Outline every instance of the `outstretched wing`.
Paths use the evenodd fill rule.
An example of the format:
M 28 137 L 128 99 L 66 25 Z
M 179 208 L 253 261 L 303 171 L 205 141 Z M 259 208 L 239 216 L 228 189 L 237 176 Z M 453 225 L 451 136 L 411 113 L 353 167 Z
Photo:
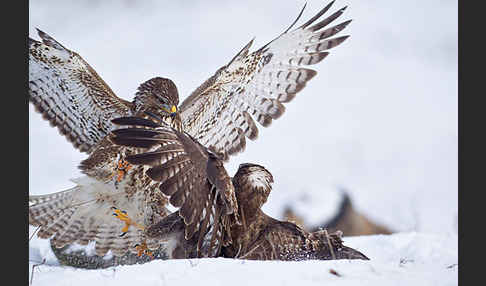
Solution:
M 111 141 L 116 144 L 129 147 L 144 148 L 146 152 L 126 156 L 125 160 L 131 164 L 150 166 L 145 173 L 152 181 L 160 182 L 159 188 L 162 193 L 169 197 L 169 202 L 175 207 L 179 208 L 179 214 L 183 219 L 185 226 L 185 239 L 190 240 L 199 231 L 198 243 L 198 255 L 203 246 L 204 241 L 209 241 L 211 245 L 220 243 L 223 238 L 222 230 L 228 229 L 226 224 L 230 216 L 237 220 L 237 205 L 233 185 L 220 160 L 207 152 L 206 148 L 187 135 L 174 130 L 166 125 L 157 125 L 154 121 L 137 117 L 123 117 L 112 120 L 115 124 L 123 125 L 127 128 L 116 129 L 112 131 Z M 216 253 L 212 247 L 203 247 L 212 253 Z
M 51 125 L 56 127 L 79 151 L 90 153 L 93 146 L 103 138 L 114 127 L 110 120 L 116 117 L 129 115 L 131 103 L 117 97 L 110 88 L 89 65 L 76 53 L 67 49 L 47 34 L 38 29 L 38 33 L 42 40 L 41 42 L 29 38 L 29 101 L 33 103 L 35 107 Z
M 253 140 L 257 138 L 258 130 L 254 120 L 265 127 L 269 126 L 273 120 L 279 118 L 285 110 L 283 103 L 291 101 L 299 91 L 303 89 L 308 81 L 316 75 L 316 71 L 302 66 L 317 64 L 329 54 L 328 50 L 342 43 L 349 36 L 332 37 L 342 30 L 349 24 L 350 20 L 328 28 L 325 28 L 343 13 L 346 7 L 339 10 L 325 19 L 318 21 L 321 17 L 331 6 L 332 2 L 301 26 L 293 30 L 289 31 L 301 16 L 303 9 L 294 23 L 281 35 L 255 52 L 248 54 L 252 41 L 248 44 L 232 59 L 228 65 L 222 67 L 187 98 L 183 102 L 179 108 L 183 122 L 184 130 L 205 146 L 218 152 L 224 154 L 225 159 L 230 155 L 244 150 L 246 141 L 245 137 Z

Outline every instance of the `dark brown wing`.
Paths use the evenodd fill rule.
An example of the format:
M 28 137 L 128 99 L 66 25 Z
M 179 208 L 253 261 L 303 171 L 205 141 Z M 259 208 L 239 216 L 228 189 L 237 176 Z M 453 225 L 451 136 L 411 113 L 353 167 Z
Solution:
M 242 222 L 241 226 L 234 226 L 232 230 L 234 244 L 229 247 L 224 248 L 223 252 L 225 256 L 246 259 L 271 260 L 344 259 L 350 259 L 354 258 L 367 259 L 364 255 L 353 249 L 343 246 L 339 233 L 329 234 L 325 231 L 320 231 L 309 233 L 294 223 L 279 221 L 265 214 L 261 209 L 272 189 L 273 176 L 267 169 L 258 164 L 241 164 L 233 179 Z
M 264 127 L 269 126 L 273 120 L 279 118 L 285 110 L 283 103 L 291 101 L 299 91 L 303 89 L 308 81 L 316 75 L 316 71 L 304 67 L 320 62 L 329 54 L 328 50 L 335 47 L 344 41 L 348 36 L 332 37 L 345 28 L 351 21 L 325 28 L 345 11 L 344 7 L 323 20 L 319 20 L 324 13 L 332 6 L 332 2 L 301 26 L 291 31 L 290 30 L 299 18 L 283 33 L 278 37 L 253 53 L 248 53 L 253 40 L 248 43 L 229 63 L 221 68 L 183 101 L 180 107 L 181 116 L 185 131 L 205 146 L 223 154 L 225 159 L 230 155 L 244 150 L 246 145 L 246 138 L 253 140 L 257 138 L 258 130 L 254 119 Z
M 272 219 L 258 239 L 249 247 L 247 253 L 241 253 L 238 258 L 244 259 L 267 260 L 286 260 L 290 261 L 311 260 L 355 259 L 370 260 L 364 254 L 350 247 L 344 246 L 339 232 L 329 234 L 324 230 L 312 233 L 308 233 L 293 223 L 280 221 Z
M 124 128 L 118 129 L 112 131 L 111 141 L 116 144 L 124 146 L 143 148 L 148 151 L 133 155 L 129 155 L 124 159 L 131 164 L 151 166 L 145 173 L 149 178 L 160 183 L 159 188 L 164 195 L 168 196 L 171 204 L 179 209 L 178 211 L 185 224 L 185 239 L 190 240 L 199 230 L 203 230 L 198 240 L 198 251 L 205 241 L 209 241 L 214 244 L 213 240 L 222 240 L 222 227 L 227 224 L 228 216 L 234 214 L 236 220 L 237 208 L 233 185 L 222 164 L 221 160 L 209 153 L 206 148 L 195 141 L 190 136 L 179 132 L 163 124 L 159 125 L 150 120 L 137 117 L 126 117 L 112 120 L 115 124 L 128 126 Z
M 40 42 L 29 38 L 29 100 L 42 115 L 52 126 L 57 127 L 60 133 L 65 136 L 80 151 L 90 153 L 93 146 L 106 136 L 113 127 L 111 119 L 117 117 L 130 115 L 131 103 L 116 96 L 110 88 L 87 62 L 76 53 L 66 48 L 44 32 L 37 30 L 43 42 Z
M 306 233 L 300 228 L 294 224 L 286 222 L 282 222 L 269 218 L 269 222 L 261 232 L 258 238 L 251 244 L 247 247 L 247 251 L 244 253 L 240 253 L 238 258 L 242 259 L 259 260 L 303 260 L 301 259 L 296 259 L 295 253 L 302 252 L 303 243 L 305 243 L 306 237 Z

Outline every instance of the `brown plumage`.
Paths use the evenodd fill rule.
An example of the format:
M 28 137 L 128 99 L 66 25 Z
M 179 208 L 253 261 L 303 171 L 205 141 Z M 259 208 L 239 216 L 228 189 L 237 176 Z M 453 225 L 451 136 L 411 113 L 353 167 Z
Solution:
M 241 164 L 233 179 L 241 220 L 240 225 L 232 224 L 230 232 L 233 243 L 222 249 L 222 255 L 226 257 L 261 260 L 298 260 L 319 259 L 323 260 L 338 259 L 368 259 L 365 255 L 351 248 L 344 246 L 341 237 L 341 231 L 329 235 L 326 230 L 321 230 L 310 233 L 305 231 L 294 223 L 277 220 L 265 214 L 261 209 L 271 191 L 273 180 L 271 173 L 263 167 L 255 164 Z
M 150 226 L 146 231 L 146 235 L 152 239 L 171 241 L 170 254 L 171 258 L 189 258 L 200 257 L 200 252 L 209 253 L 213 256 L 221 256 L 234 258 L 266 260 L 347 259 L 368 259 L 364 254 L 343 245 L 340 232 L 329 234 L 324 230 L 309 233 L 293 223 L 278 221 L 265 214 L 261 209 L 270 194 L 273 178 L 270 172 L 263 167 L 255 164 L 241 164 L 231 183 L 226 181 L 228 177 L 221 164 L 221 160 L 204 149 L 194 148 L 200 152 L 208 154 L 206 178 L 205 188 L 198 190 L 202 197 L 209 195 L 215 199 L 206 200 L 214 205 L 206 209 L 206 217 L 191 237 L 187 237 L 187 228 L 184 229 L 184 215 L 175 213 Z M 137 119 L 139 127 L 134 126 L 113 131 L 112 142 L 134 147 L 144 140 L 150 140 L 155 145 L 163 146 L 156 150 L 162 150 L 167 136 L 162 125 L 153 129 L 151 120 L 144 124 L 141 120 Z M 230 185 L 234 186 L 237 204 L 234 208 L 237 212 L 231 216 L 225 216 L 222 212 L 225 208 L 224 197 L 218 192 L 214 192 L 210 189 L 224 190 Z M 146 164 L 157 170 L 165 164 L 157 165 L 159 160 L 139 160 L 146 155 L 143 153 L 125 157 L 128 162 L 135 164 Z M 134 125 L 129 118 L 122 118 L 113 121 L 123 123 L 127 125 Z M 153 171 L 151 177 L 156 178 L 158 173 Z M 219 186 L 217 182 L 224 183 L 226 186 Z M 192 196 L 196 197 L 197 192 L 191 192 Z M 177 135 L 181 137 L 186 137 L 182 134 Z
M 145 173 L 153 182 L 160 182 L 159 189 L 165 196 L 169 197 L 169 202 L 180 210 L 159 221 L 158 226 L 164 225 L 157 233 L 157 240 L 169 241 L 168 246 L 177 241 L 184 243 L 195 242 L 196 246 L 192 257 L 211 256 L 216 256 L 222 245 L 229 242 L 223 239 L 223 233 L 229 230 L 229 223 L 239 223 L 236 200 L 233 185 L 223 166 L 221 159 L 188 135 L 168 127 L 155 117 L 149 116 L 153 120 L 136 117 L 125 117 L 112 120 L 116 124 L 127 128 L 113 130 L 109 141 L 121 146 L 143 148 L 143 152 L 126 156 L 125 159 L 129 164 L 147 166 Z M 149 227 L 146 233 L 151 238 L 155 237 L 153 228 Z M 173 258 L 179 258 L 181 252 L 180 247 L 175 249 Z M 154 120 L 161 123 L 154 128 Z M 178 227 L 165 229 L 168 225 Z M 184 235 L 179 234 L 183 229 Z
M 214 250 L 226 245 L 230 236 L 225 236 L 230 224 L 238 221 L 238 210 L 233 185 L 222 164 L 231 155 L 244 150 L 247 138 L 256 140 L 258 131 L 255 119 L 261 126 L 267 126 L 282 115 L 285 109 L 283 103 L 289 102 L 317 72 L 303 66 L 317 64 L 329 54 L 328 50 L 342 43 L 348 36 L 331 38 L 346 27 L 350 21 L 324 28 L 343 13 L 344 7 L 323 20 L 318 20 L 331 7 L 332 2 L 299 28 L 291 29 L 300 17 L 281 35 L 254 52 L 249 53 L 252 40 L 227 64 L 222 67 L 180 104 L 176 86 L 169 78 L 155 77 L 141 84 L 131 102 L 119 98 L 89 65 L 76 53 L 66 48 L 44 32 L 38 30 L 41 42 L 29 38 L 29 100 L 50 124 L 56 127 L 79 150 L 88 153 L 89 157 L 81 162 L 80 169 L 87 176 L 73 180 L 77 186 L 65 191 L 47 195 L 29 197 L 29 224 L 40 227 L 39 236 L 45 238 L 52 237 L 53 244 L 59 247 L 75 242 L 85 244 L 92 240 L 96 241 L 96 253 L 104 256 L 111 249 L 115 255 L 122 255 L 128 250 L 136 251 L 134 245 L 146 243 L 149 248 L 154 249 L 168 242 L 148 237 L 143 229 L 163 221 L 170 213 L 167 207 L 169 203 L 178 208 L 177 214 L 183 220 L 184 238 L 188 241 L 197 236 L 197 256 L 212 256 Z M 117 124 L 139 127 L 115 130 Z M 220 224 L 213 227 L 214 218 Z M 205 246 L 204 241 L 210 241 L 210 246 Z

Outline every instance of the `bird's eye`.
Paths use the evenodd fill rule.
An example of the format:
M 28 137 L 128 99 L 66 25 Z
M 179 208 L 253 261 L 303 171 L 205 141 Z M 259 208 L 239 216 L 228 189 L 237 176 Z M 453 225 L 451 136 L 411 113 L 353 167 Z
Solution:
M 174 105 L 171 106 L 166 104 L 163 104 L 162 107 L 163 110 L 168 113 L 173 113 L 177 112 L 177 107 Z

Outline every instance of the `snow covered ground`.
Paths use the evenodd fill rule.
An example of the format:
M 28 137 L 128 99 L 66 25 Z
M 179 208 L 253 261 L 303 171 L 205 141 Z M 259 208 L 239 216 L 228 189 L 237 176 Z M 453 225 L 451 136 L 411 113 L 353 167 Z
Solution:
M 457 1 L 447 0 L 373 1 L 337 0 L 331 12 L 346 5 L 350 6 L 338 22 L 354 19 L 343 33 L 352 36 L 315 67 L 319 73 L 287 107 L 285 114 L 268 128 L 260 128 L 259 140 L 248 143 L 244 153 L 233 158 L 226 166 L 230 175 L 235 173 L 239 163 L 252 162 L 266 166 L 275 177 L 274 188 L 264 209 L 270 215 L 281 219 L 283 207 L 291 203 L 308 222 L 315 223 L 332 216 L 340 199 L 338 188 L 346 188 L 357 210 L 400 233 L 389 236 L 345 237 L 345 245 L 358 249 L 370 257 L 371 261 L 246 262 L 227 260 L 157 261 L 144 265 L 117 267 L 112 270 L 89 271 L 43 265 L 35 269 L 34 285 L 80 285 L 90 281 L 94 285 L 131 285 L 139 281 L 147 281 L 140 285 L 208 284 L 223 284 L 228 279 L 235 285 L 245 285 L 251 279 L 283 285 L 304 281 L 309 285 L 321 285 L 328 281 L 343 285 L 406 285 L 457 285 L 457 252 L 458 211 L 457 202 L 457 138 Z M 170 77 L 174 80 L 183 99 L 255 36 L 254 49 L 258 48 L 282 32 L 295 18 L 305 1 L 107 1 L 52 1 L 30 0 L 29 5 L 29 35 L 37 40 L 36 27 L 51 35 L 65 46 L 78 52 L 100 75 L 121 98 L 131 100 L 138 84 L 154 76 Z M 70 178 L 81 176 L 76 166 L 87 156 L 78 152 L 29 105 L 29 191 L 31 195 L 51 193 L 73 187 Z M 50 263 L 56 263 L 46 241 L 35 238 L 30 243 L 31 261 L 46 259 Z M 300 23 L 312 18 L 328 1 L 309 0 Z M 332 268 L 343 276 L 338 277 L 328 272 Z
M 410 232 L 390 235 L 382 235 L 351 237 L 345 238 L 345 244 L 365 253 L 371 260 L 367 261 L 355 260 L 285 262 L 277 261 L 256 261 L 224 259 L 159 260 L 140 265 L 119 266 L 101 270 L 88 270 L 65 267 L 41 265 L 34 268 L 33 285 L 40 286 L 70 285 L 75 286 L 96 285 L 113 286 L 154 285 L 230 285 L 234 286 L 245 285 L 325 285 L 329 282 L 333 285 L 451 285 L 458 285 L 457 234 L 439 235 Z M 32 269 L 31 262 L 29 273 Z M 331 270 L 338 274 L 332 274 Z

